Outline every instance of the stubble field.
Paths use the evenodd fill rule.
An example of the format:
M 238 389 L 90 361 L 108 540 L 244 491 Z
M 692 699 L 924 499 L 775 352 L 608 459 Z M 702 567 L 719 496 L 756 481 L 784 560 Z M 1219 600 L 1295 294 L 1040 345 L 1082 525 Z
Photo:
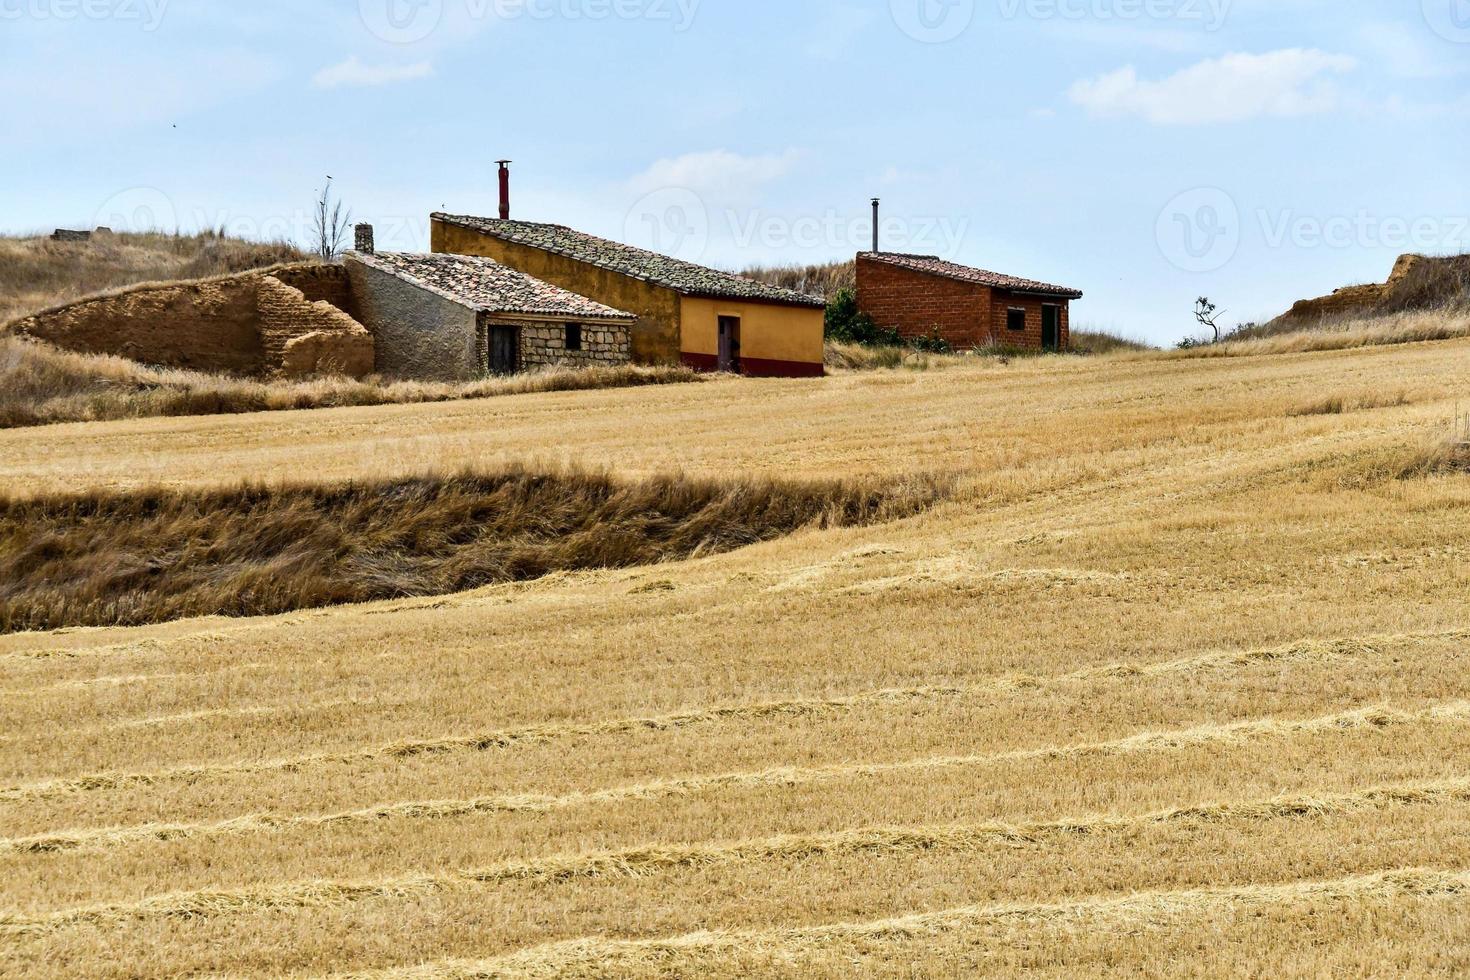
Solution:
M 0 973 L 41 975 L 738 976 L 958 975 L 1027 969 L 1058 976 L 1462 972 L 1470 968 L 1470 689 L 1464 654 L 1470 646 L 1470 475 L 1416 464 L 1470 397 L 1470 340 L 1231 359 L 1097 358 L 840 376 L 817 382 L 726 381 L 652 389 L 537 394 L 474 402 L 68 425 L 0 432 L 0 487 L 13 496 L 163 486 L 184 490 L 263 480 L 382 478 L 509 463 L 600 468 L 613 476 L 828 478 L 950 474 L 955 495 L 913 518 L 865 527 L 806 531 L 726 554 L 641 568 L 567 573 L 465 593 L 239 619 L 0 636 Z

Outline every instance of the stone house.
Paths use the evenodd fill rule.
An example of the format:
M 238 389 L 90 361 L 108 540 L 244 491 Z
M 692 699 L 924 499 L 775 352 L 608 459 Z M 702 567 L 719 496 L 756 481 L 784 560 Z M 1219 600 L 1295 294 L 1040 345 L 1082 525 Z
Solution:
M 468 255 L 383 253 L 361 250 L 343 256 L 356 316 L 375 338 L 377 373 L 428 380 L 459 381 L 546 365 L 588 366 L 625 364 L 631 360 L 631 335 L 638 317 L 537 279 L 488 258 Z
M 824 300 L 598 237 L 558 225 L 509 220 L 509 201 L 502 200 L 502 219 L 434 213 L 431 217 L 431 248 L 434 253 L 483 256 L 606 305 L 635 313 L 639 320 L 632 330 L 632 356 L 644 364 L 684 364 L 703 371 L 724 371 L 762 377 L 820 377 L 824 372 Z
M 1082 291 L 961 265 L 932 256 L 870 251 L 856 256 L 857 300 L 859 310 L 871 317 L 878 326 L 896 330 L 906 338 L 940 336 L 957 350 L 993 344 L 1062 351 L 1070 349 L 1070 301 L 1082 298 Z

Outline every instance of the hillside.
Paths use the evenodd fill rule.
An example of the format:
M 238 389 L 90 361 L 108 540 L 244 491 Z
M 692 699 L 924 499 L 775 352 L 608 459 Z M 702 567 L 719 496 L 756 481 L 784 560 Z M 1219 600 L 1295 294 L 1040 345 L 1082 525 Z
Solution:
M 372 533 L 374 512 L 342 484 L 511 463 L 601 470 L 635 494 L 656 473 L 671 500 L 693 478 L 727 480 L 744 521 L 771 522 L 785 510 L 738 488 L 833 478 L 880 482 L 952 473 L 952 489 L 917 515 L 842 526 L 814 522 L 746 548 L 618 569 L 584 568 L 447 595 L 245 617 L 0 636 L 0 868 L 5 878 L 0 973 L 461 976 L 966 975 L 984 971 L 1151 975 L 1186 959 L 1202 974 L 1345 975 L 1450 971 L 1463 962 L 1470 883 L 1469 681 L 1465 674 L 1469 478 L 1445 441 L 1456 402 L 1470 390 L 1470 339 L 1271 356 L 1042 359 L 830 378 L 546 394 L 482 401 L 182 420 L 148 419 L 0 432 L 0 480 L 16 508 L 35 495 L 80 494 L 72 514 L 125 513 L 131 489 L 163 486 L 197 497 L 201 524 L 218 509 L 202 489 L 313 480 L 344 508 L 338 523 Z M 262 578 L 297 572 L 328 525 L 296 509 Z M 100 558 L 93 573 L 138 583 L 177 563 L 213 559 L 170 544 L 139 564 Z M 38 576 L 72 546 L 60 540 L 34 552 Z
M 90 242 L 55 242 L 46 237 L 21 238 L 0 236 L 0 323 L 76 298 L 137 283 L 201 278 L 238 272 L 306 258 L 295 247 L 283 243 L 262 244 L 211 234 L 185 235 L 117 233 L 94 236 Z

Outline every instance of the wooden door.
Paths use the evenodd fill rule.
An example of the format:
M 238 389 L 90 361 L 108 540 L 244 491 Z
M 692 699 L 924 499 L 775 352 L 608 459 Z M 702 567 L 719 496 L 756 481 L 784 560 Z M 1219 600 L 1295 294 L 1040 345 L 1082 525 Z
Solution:
M 494 374 L 505 374 L 514 373 L 518 368 L 519 339 L 518 328 L 509 326 L 491 325 L 489 329 L 488 360 L 488 370 Z
M 1042 348 L 1049 351 L 1060 351 L 1060 307 L 1053 305 L 1042 305 Z
M 720 316 L 718 320 L 718 368 L 721 372 L 740 373 L 741 369 L 740 358 L 740 317 Z

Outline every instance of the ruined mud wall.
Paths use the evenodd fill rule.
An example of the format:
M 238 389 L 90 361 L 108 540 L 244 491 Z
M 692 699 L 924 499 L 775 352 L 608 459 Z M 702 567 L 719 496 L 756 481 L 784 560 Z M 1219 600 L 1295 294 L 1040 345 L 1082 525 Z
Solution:
M 346 310 L 353 308 L 349 278 L 342 267 L 302 264 L 197 281 L 142 285 L 77 301 L 17 321 L 8 328 L 77 352 L 113 354 L 148 364 L 254 377 L 342 372 L 359 378 L 373 371 L 373 337 Z M 314 339 L 297 345 L 288 360 L 290 343 L 309 336 Z
M 343 265 L 304 264 L 282 267 L 270 273 L 282 283 L 300 291 L 308 301 L 329 303 L 355 319 L 357 314 L 347 269 Z
M 318 374 L 343 374 L 359 378 L 374 371 L 375 346 L 373 337 L 363 326 L 336 306 L 324 300 L 310 301 L 301 289 L 286 284 L 278 276 L 265 276 L 260 280 L 258 296 L 259 328 L 264 347 L 265 364 L 286 377 L 300 377 Z
M 242 375 L 260 375 L 266 370 L 264 348 L 257 326 L 257 275 L 194 282 L 149 285 L 84 300 L 17 321 L 12 328 L 65 349 L 86 353 L 114 354 L 149 364 Z

